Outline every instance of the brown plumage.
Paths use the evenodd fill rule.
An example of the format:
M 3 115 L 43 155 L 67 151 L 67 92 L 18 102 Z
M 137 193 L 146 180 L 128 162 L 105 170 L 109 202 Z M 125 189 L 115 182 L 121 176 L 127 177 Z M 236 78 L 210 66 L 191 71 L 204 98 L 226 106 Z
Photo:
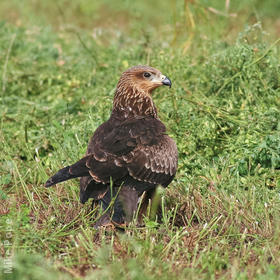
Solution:
M 177 169 L 178 154 L 175 142 L 166 134 L 166 129 L 163 123 L 159 120 L 156 108 L 150 95 L 154 89 L 162 85 L 167 85 L 171 87 L 171 81 L 158 70 L 148 66 L 135 66 L 125 71 L 121 76 L 116 88 L 112 112 L 109 120 L 98 127 L 90 140 L 85 157 L 74 164 L 60 170 L 46 182 L 46 187 L 80 176 L 80 200 L 84 204 L 90 197 L 99 202 L 104 210 L 108 208 L 113 197 L 116 197 L 111 218 L 107 211 L 99 221 L 98 225 L 105 224 L 111 220 L 116 223 L 121 223 L 131 220 L 134 212 L 137 208 L 138 198 L 143 192 L 155 189 L 157 185 L 168 186 L 174 177 Z M 113 187 L 111 191 L 110 187 L 113 181 Z

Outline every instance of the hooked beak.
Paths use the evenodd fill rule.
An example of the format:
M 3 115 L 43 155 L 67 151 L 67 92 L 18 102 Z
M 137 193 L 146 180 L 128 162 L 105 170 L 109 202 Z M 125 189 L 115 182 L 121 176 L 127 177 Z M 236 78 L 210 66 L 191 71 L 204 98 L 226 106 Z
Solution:
M 172 83 L 170 79 L 166 76 L 164 79 L 163 81 L 162 79 L 162 84 L 170 87 L 171 88 Z

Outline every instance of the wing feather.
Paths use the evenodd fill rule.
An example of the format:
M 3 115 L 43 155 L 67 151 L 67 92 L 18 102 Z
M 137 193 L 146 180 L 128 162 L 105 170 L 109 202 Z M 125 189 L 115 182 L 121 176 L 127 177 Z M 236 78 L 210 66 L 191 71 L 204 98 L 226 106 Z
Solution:
M 86 166 L 90 169 L 90 174 L 95 181 L 99 183 L 106 183 L 110 182 L 110 177 L 114 180 L 120 180 L 128 175 L 139 181 L 167 186 L 173 178 L 176 172 L 178 155 L 176 145 L 174 141 L 169 136 L 165 134 L 166 128 L 157 118 L 137 118 L 129 119 L 123 122 L 119 123 L 111 119 L 98 128 L 90 142 L 87 153 L 90 159 L 86 162 Z
M 136 152 L 137 156 L 134 157 L 132 162 L 127 163 L 128 170 L 130 175 L 138 180 L 152 183 L 157 184 L 168 185 L 170 180 L 174 177 L 177 168 L 178 154 L 175 142 L 167 135 L 163 135 L 160 140 L 161 140 L 158 144 L 151 146 L 139 146 Z

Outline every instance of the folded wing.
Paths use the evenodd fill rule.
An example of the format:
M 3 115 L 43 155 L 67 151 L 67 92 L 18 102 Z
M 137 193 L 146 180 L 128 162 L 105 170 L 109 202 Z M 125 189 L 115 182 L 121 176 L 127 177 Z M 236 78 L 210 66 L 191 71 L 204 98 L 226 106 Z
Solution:
M 150 118 L 140 118 L 128 120 L 118 125 L 113 125 L 111 120 L 99 127 L 90 142 L 87 153 L 88 157 L 86 165 L 89 169 L 89 173 L 96 182 L 105 184 L 110 182 L 110 178 L 116 181 L 120 181 L 127 176 L 130 176 L 136 180 L 166 186 L 171 182 L 176 172 L 178 155 L 176 145 L 174 141 L 169 136 L 165 134 L 165 127 L 158 119 Z

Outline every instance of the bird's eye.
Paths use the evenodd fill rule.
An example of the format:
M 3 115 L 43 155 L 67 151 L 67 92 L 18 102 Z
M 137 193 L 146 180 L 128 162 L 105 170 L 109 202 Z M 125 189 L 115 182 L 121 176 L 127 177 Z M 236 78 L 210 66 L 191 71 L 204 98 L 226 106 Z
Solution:
M 147 72 L 145 72 L 144 74 L 144 78 L 145 77 L 147 78 L 151 76 L 151 74 Z

